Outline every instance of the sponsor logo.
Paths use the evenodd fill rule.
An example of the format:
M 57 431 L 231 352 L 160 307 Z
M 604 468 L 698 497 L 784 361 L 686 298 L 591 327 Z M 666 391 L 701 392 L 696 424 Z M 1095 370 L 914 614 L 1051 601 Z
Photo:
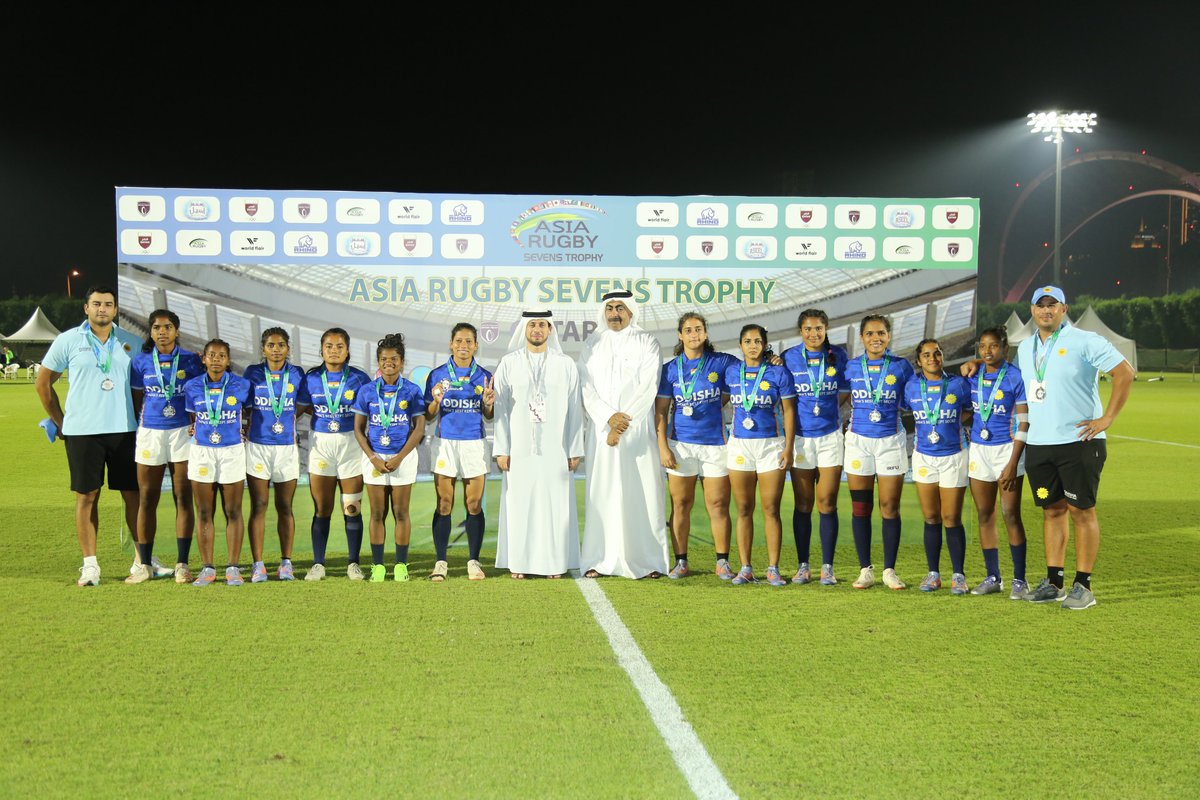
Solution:
M 574 256 L 588 255 L 588 261 L 603 254 L 595 252 L 600 245 L 600 221 L 608 213 L 590 201 L 560 198 L 555 198 L 538 203 L 524 210 L 509 225 L 509 235 L 520 248 L 534 251 L 558 250 L 565 251 Z M 536 256 L 527 253 L 527 260 Z
M 500 331 L 499 323 L 491 321 L 481 323 L 480 330 L 480 338 L 486 344 L 493 344 L 498 340 Z
M 891 210 L 889 217 L 889 223 L 892 228 L 908 228 L 913 226 L 913 216 L 911 210 L 906 208 L 900 208 Z
M 956 210 L 946 210 L 945 215 L 947 222 L 952 225 L 957 223 L 959 216 L 959 212 Z
M 848 259 L 863 259 L 867 258 L 867 254 L 861 241 L 855 240 L 850 242 L 843 254 L 843 258 Z
M 465 253 L 468 248 L 468 240 L 464 238 L 459 238 L 455 240 L 455 245 L 459 253 Z
M 244 208 L 245 212 L 248 217 L 253 217 L 258 214 L 259 207 L 259 203 L 248 201 L 244 203 Z
M 464 204 L 460 203 L 452 208 L 449 217 L 449 221 L 455 223 L 472 223 L 472 216 L 469 212 L 468 207 Z
M 195 200 L 189 202 L 186 208 L 185 213 L 188 219 L 195 220 L 207 220 L 211 212 L 209 204 L 204 201 Z
M 699 226 L 715 226 L 720 225 L 720 219 L 717 217 L 715 208 L 710 207 L 703 208 L 696 219 L 695 224 Z
M 337 221 L 349 224 L 375 224 L 379 222 L 380 214 L 380 207 L 378 199 L 341 198 L 335 201 L 335 217 Z
M 211 243 L 205 238 L 196 238 L 188 241 L 188 247 L 194 249 L 201 250 L 208 249 Z
M 747 216 L 747 220 L 751 222 L 761 222 L 765 220 L 765 215 L 761 212 L 753 212 Z
M 352 236 L 347 239 L 346 248 L 350 255 L 364 256 L 370 254 L 370 242 L 366 237 L 360 236 Z
M 756 260 L 766 258 L 769 254 L 769 246 L 766 242 L 757 240 L 752 240 L 745 243 L 743 247 L 743 253 L 747 258 Z
M 679 218 L 679 208 L 677 204 L 664 201 L 639 202 L 636 209 L 638 225 L 644 227 L 673 227 L 677 225 Z
M 826 256 L 826 244 L 823 237 L 799 237 L 793 236 L 787 238 L 785 242 L 785 250 L 788 260 L 799 261 L 823 260 Z
M 895 248 L 894 253 L 897 255 L 911 255 L 914 249 L 909 245 L 900 245 Z
M 310 216 L 312 208 L 310 203 L 305 202 L 297 203 L 297 211 L 301 219 L 306 219 Z
M 478 200 L 451 200 L 442 200 L 440 207 L 441 220 L 443 224 L 452 225 L 482 225 L 485 220 L 485 206 L 483 202 Z
M 351 217 L 363 217 L 365 214 L 365 210 L 360 206 L 355 206 L 346 210 L 346 216 Z
M 1044 500 L 1049 497 L 1049 492 L 1047 488 L 1043 487 L 1036 488 L 1036 494 L 1038 498 Z
M 293 254 L 300 255 L 316 255 L 319 249 L 316 247 L 312 236 L 306 234 L 298 239 L 292 250 Z
M 713 248 L 713 241 L 709 240 L 705 240 L 701 242 L 701 250 L 704 255 L 711 255 Z
M 947 251 L 950 256 L 954 257 L 958 255 L 960 248 L 959 242 L 948 242 L 947 245 Z
M 813 216 L 813 210 L 810 208 L 803 208 L 799 210 L 799 217 L 804 224 L 808 224 L 811 223 Z
M 417 239 L 409 237 L 405 237 L 402 242 L 404 249 L 409 252 L 413 252 L 417 245 Z
M 442 235 L 440 242 L 440 253 L 443 258 L 452 259 L 478 259 L 484 257 L 485 243 L 483 235 L 479 234 L 470 234 L 450 235 Z M 418 236 L 418 253 L 427 246 L 432 253 L 432 241 L 430 237 L 428 246 Z M 405 252 L 400 255 L 407 255 Z
M 736 239 L 736 251 L 738 260 L 775 260 L 777 244 L 774 238 L 762 236 L 741 236 Z
M 405 225 L 409 224 L 428 225 L 433 221 L 433 207 L 431 201 L 422 199 L 403 198 L 390 201 L 388 207 L 388 219 L 392 224 Z
M 848 211 L 848 218 L 849 222 L 853 225 L 857 225 L 860 220 L 861 216 L 861 212 L 857 209 L 853 209 Z
M 661 240 L 652 240 L 650 244 L 651 250 L 657 255 L 661 254 L 663 250 L 664 246 L 664 241 L 660 239 Z
M 137 234 L 137 244 L 144 250 L 148 250 L 151 246 L 153 242 L 153 238 L 151 234 Z
M 432 256 L 434 248 L 432 235 L 424 232 L 417 233 L 397 232 L 389 235 L 389 251 L 392 256 L 402 258 L 426 258 Z
M 139 200 L 136 204 L 137 213 L 144 217 L 148 215 L 151 209 L 151 203 L 147 200 Z

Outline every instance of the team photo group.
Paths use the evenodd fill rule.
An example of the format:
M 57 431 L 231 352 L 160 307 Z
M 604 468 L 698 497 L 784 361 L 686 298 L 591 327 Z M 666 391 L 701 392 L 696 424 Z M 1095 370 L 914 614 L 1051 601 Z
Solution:
M 261 332 L 261 361 L 234 375 L 229 344 L 213 338 L 196 354 L 180 347 L 180 317 L 165 308 L 149 313 L 146 341 L 118 327 L 116 291 L 100 285 L 86 292 L 83 322 L 54 340 L 36 380 L 49 440 L 64 439 L 82 561 L 78 586 L 97 585 L 102 574 L 95 554 L 102 484 L 119 493 L 138 550 L 126 584 L 164 577 L 203 588 L 219 580 L 214 545 L 219 502 L 227 546 L 224 583 L 242 585 L 242 545 L 249 529 L 252 583 L 273 578 L 263 556 L 268 508 L 274 506 L 280 555 L 274 578 L 293 581 L 294 496 L 302 470 L 296 421 L 310 414 L 307 471 L 313 506 L 308 582 L 325 579 L 331 521 L 340 496 L 350 580 L 387 581 L 387 527 L 395 544 L 389 578 L 407 582 L 414 510 L 421 526 L 431 523 L 436 559 L 428 580 L 446 581 L 458 483 L 462 484 L 468 579 L 483 580 L 484 490 L 494 464 L 501 477 L 495 567 L 517 579 L 566 576 L 686 579 L 692 573 L 688 544 L 698 485 L 715 547 L 715 576 L 734 585 L 835 584 L 841 483 L 848 485 L 858 590 L 876 584 L 873 517 L 878 507 L 883 549 L 881 584 L 893 590 L 908 588 L 896 569 L 902 527 L 899 503 L 909 474 L 919 501 L 928 571 L 918 584 L 922 593 L 941 590 L 943 541 L 951 562 L 950 594 L 994 595 L 1081 610 L 1095 605 L 1090 579 L 1099 544 L 1096 498 L 1106 454 L 1104 433 L 1126 403 L 1134 369 L 1107 340 L 1069 324 L 1067 298 L 1057 286 L 1038 287 L 1030 301 L 1036 331 L 1011 358 L 1004 327 L 977 336 L 977 356 L 950 374 L 938 340 L 924 338 L 912 353 L 892 352 L 890 319 L 869 313 L 858 324 L 860 357 L 828 341 L 829 317 L 820 309 L 803 310 L 795 322 L 802 342 L 776 355 L 761 324 L 744 325 L 735 355 L 715 351 L 699 311 L 680 316 L 673 356 L 663 363 L 659 341 L 638 326 L 638 304 L 627 290 L 603 296 L 596 329 L 577 360 L 563 353 L 551 310 L 525 310 L 494 372 L 477 363 L 478 330 L 465 321 L 448 331 L 449 358 L 420 386 L 405 378 L 405 338 L 398 332 L 378 340 L 374 377 L 349 363 L 350 335 L 339 326 L 326 329 L 320 340 L 321 364 L 305 370 L 291 362 L 289 333 L 278 326 Z M 1047 574 L 1034 586 L 1026 576 L 1026 533 L 1020 510 L 1025 482 L 1043 515 Z M 158 503 L 168 474 L 175 507 L 175 563 L 172 569 L 155 554 Z M 962 512 L 970 490 L 986 574 L 972 587 L 966 576 L 967 533 Z M 410 510 L 420 447 L 426 438 L 437 506 Z M 784 571 L 782 499 L 789 477 L 795 504 L 791 521 L 797 567 Z M 757 574 L 752 561 L 756 509 L 761 512 L 767 567 Z M 574 473 L 586 472 L 583 532 L 579 530 Z M 1075 529 L 1076 573 L 1069 585 L 1064 576 L 1070 525 Z M 1007 532 L 1011 571 L 1000 566 L 999 517 Z M 1105 408 L 1096 379 L 1107 372 L 1113 386 Z M 65 372 L 70 382 L 62 404 L 54 384 Z M 200 570 L 190 568 L 193 534 L 198 540 Z M 361 564 L 365 531 L 371 563 Z

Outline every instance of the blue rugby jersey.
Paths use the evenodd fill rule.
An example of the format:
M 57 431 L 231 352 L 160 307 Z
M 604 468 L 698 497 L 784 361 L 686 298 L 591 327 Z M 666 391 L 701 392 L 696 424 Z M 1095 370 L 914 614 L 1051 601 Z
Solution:
M 354 405 L 354 414 L 366 416 L 368 420 L 367 433 L 373 452 L 388 456 L 398 454 L 413 433 L 413 424 L 416 417 L 424 413 L 422 392 L 417 385 L 401 377 L 396 385 L 384 384 L 380 378 L 364 385 L 358 393 Z M 381 408 L 393 408 L 393 416 L 386 431 L 391 440 L 386 446 L 379 440 L 385 433 L 381 417 Z M 392 407 L 393 397 L 396 403 Z
M 432 388 L 444 379 L 452 384 L 443 395 L 438 412 L 437 437 L 450 440 L 476 440 L 485 438 L 484 420 L 482 410 L 482 399 L 485 381 L 491 379 L 492 374 L 472 360 L 472 364 L 463 370 L 455 365 L 456 380 L 450 375 L 449 362 L 431 371 L 426 382 L 423 398 L 426 408 L 433 400 Z
M 206 373 L 190 380 L 184 386 L 186 411 L 195 415 L 194 442 L 200 446 L 213 447 L 229 447 L 242 442 L 241 431 L 242 409 L 248 404 L 251 390 L 249 381 L 226 371 L 222 381 L 210 382 Z M 205 399 L 206 393 L 215 411 L 220 408 L 219 422 L 215 426 L 210 423 Z M 214 442 L 211 437 L 215 432 L 219 437 L 219 441 Z
M 840 392 L 850 392 L 850 385 L 846 373 L 847 355 L 845 349 L 831 344 L 832 360 L 825 351 L 815 352 L 808 351 L 802 343 L 783 352 L 782 357 L 785 368 L 793 377 L 797 399 L 797 436 L 820 437 L 838 430 L 840 424 L 838 396 Z M 815 402 L 812 377 L 819 369 L 821 373 L 819 382 L 820 396 Z M 814 408 L 819 408 L 820 414 L 813 414 Z
M 322 433 L 352 433 L 354 426 L 354 415 L 353 406 L 359 392 L 363 386 L 371 382 L 371 378 L 363 371 L 354 367 L 345 367 L 339 372 L 327 373 L 323 365 L 308 372 L 304 377 L 304 385 L 313 408 L 312 430 Z M 330 408 L 333 399 L 339 397 L 340 390 L 339 412 L 335 415 Z M 326 397 L 325 388 L 322 382 L 322 372 L 326 376 L 330 397 Z M 336 423 L 337 431 L 330 429 L 330 423 Z
M 963 448 L 965 433 L 962 428 L 962 412 L 970 407 L 970 388 L 966 380 L 959 376 L 949 376 L 933 381 L 926 380 L 925 403 L 922 399 L 921 374 L 915 374 L 906 384 L 902 400 L 903 407 L 912 411 L 915 423 L 915 447 L 918 453 L 929 456 L 948 456 L 960 452 Z M 925 407 L 927 402 L 931 414 L 938 405 L 939 398 L 941 402 L 936 421 L 928 420 Z M 936 431 L 939 440 L 935 443 L 929 441 L 930 433 Z
M 205 373 L 205 369 L 198 355 L 176 346 L 170 354 L 163 354 L 154 349 L 149 352 L 140 352 L 133 357 L 131 364 L 130 386 L 134 390 L 143 392 L 141 415 L 139 423 L 143 428 L 154 430 L 171 430 L 189 425 L 183 389 L 187 381 Z M 175 383 L 173 395 L 169 403 L 174 413 L 168 417 L 163 413 L 168 403 L 164 389 L 170 391 L 173 365 Z M 162 379 L 161 386 L 154 365 L 155 358 L 159 362 Z
M 1000 370 L 988 371 L 982 364 L 976 375 L 970 381 L 972 404 L 975 413 L 970 434 L 970 441 L 979 445 L 1000 445 L 1012 442 L 1017 425 L 1014 415 L 1016 405 L 1026 403 L 1024 379 L 1020 370 L 1011 362 L 1006 364 L 1005 374 L 998 387 L 994 384 Z M 991 415 L 986 425 L 989 436 L 985 441 L 980 434 L 985 427 L 981 411 L 983 403 L 994 393 Z M 983 396 L 979 395 L 982 386 Z
M 781 366 L 763 365 L 746 369 L 746 387 L 741 386 L 741 361 L 736 361 L 726 369 L 725 379 L 730 389 L 730 401 L 735 409 L 731 434 L 734 438 L 751 439 L 771 438 L 785 435 L 780 415 L 782 399 L 795 398 L 795 390 L 791 375 Z M 744 391 L 750 395 L 755 383 L 758 387 L 753 406 L 748 413 L 742 404 Z M 752 419 L 753 427 L 747 430 L 743 424 L 746 418 Z
M 285 363 L 281 371 L 269 371 L 264 363 L 249 366 L 243 376 L 250 383 L 252 390 L 248 440 L 254 444 L 275 445 L 287 445 L 295 443 L 296 406 L 312 404 L 308 394 L 303 372 L 292 363 Z M 283 400 L 283 409 L 277 420 L 271 401 L 267 383 L 268 379 L 275 394 L 276 401 Z M 283 430 L 277 433 L 271 429 L 277 421 L 283 426 Z
M 699 359 L 684 359 L 684 379 L 680 380 L 677 357 L 663 363 L 657 397 L 674 400 L 668 433 L 669 439 L 685 443 L 707 445 L 723 445 L 725 441 L 721 396 L 730 392 L 724 376 L 730 365 L 740 363 L 735 357 L 724 353 L 706 353 Z M 696 377 L 689 400 L 684 401 L 682 385 Z M 684 413 L 685 406 L 693 410 L 690 415 Z
M 889 353 L 890 361 L 886 374 L 882 372 L 883 359 L 867 360 L 867 368 L 871 382 L 872 390 L 879 387 L 879 380 L 883 381 L 880 402 L 878 408 L 881 418 L 879 422 L 872 422 L 869 415 L 875 409 L 874 392 L 868 392 L 860 358 L 849 359 L 846 368 L 846 376 L 850 386 L 852 412 L 850 430 L 858 435 L 870 438 L 884 438 L 903 431 L 899 413 L 902 394 L 905 386 L 915 373 L 907 360 Z

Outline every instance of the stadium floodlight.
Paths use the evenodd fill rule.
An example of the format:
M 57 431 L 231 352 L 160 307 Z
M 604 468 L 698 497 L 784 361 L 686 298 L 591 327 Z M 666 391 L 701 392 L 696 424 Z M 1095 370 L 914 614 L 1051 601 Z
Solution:
M 1097 114 L 1090 112 L 1071 112 L 1050 111 L 1029 113 L 1026 125 L 1036 134 L 1045 134 L 1042 141 L 1054 143 L 1056 149 L 1054 247 L 1054 283 L 1059 286 L 1061 279 L 1061 263 L 1060 254 L 1061 232 L 1061 198 L 1062 146 L 1064 133 L 1092 133 L 1097 120 Z

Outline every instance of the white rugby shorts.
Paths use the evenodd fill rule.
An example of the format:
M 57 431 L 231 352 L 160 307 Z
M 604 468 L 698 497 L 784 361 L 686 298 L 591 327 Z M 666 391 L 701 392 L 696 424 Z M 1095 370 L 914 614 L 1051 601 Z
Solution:
M 794 440 L 794 461 L 793 468 L 798 469 L 811 470 L 820 468 L 837 467 L 843 465 L 844 447 L 844 438 L 841 430 L 836 430 L 828 434 L 818 437 L 805 437 L 797 435 Z
M 864 437 L 851 431 L 845 434 L 844 468 L 847 473 L 862 476 L 902 476 L 907 472 L 908 464 L 906 434 L 900 433 L 881 438 Z
M 969 445 L 968 468 L 968 478 L 986 482 L 996 482 L 1007 465 L 1011 457 L 1014 444 L 1010 442 L 998 445 L 984 445 L 973 442 Z M 1016 476 L 1025 476 L 1025 454 L 1023 450 L 1017 465 Z
M 246 475 L 246 451 L 243 442 L 224 447 L 209 447 L 193 443 L 189 449 L 188 464 L 188 479 L 197 482 L 223 484 L 242 483 Z
M 931 456 L 915 451 L 912 457 L 912 473 L 913 481 L 919 483 L 936 483 L 942 488 L 962 488 L 968 485 L 967 464 L 967 454 L 965 450 L 948 456 Z
M 727 468 L 731 470 L 764 473 L 780 470 L 780 461 L 783 454 L 784 441 L 783 437 L 776 437 L 748 439 L 731 437 L 727 443 Z
M 676 469 L 666 469 L 667 474 L 679 477 L 689 477 L 702 476 L 706 478 L 728 477 L 727 452 L 725 445 L 709 445 L 679 442 L 675 440 L 669 440 L 668 444 L 675 457 Z
M 362 476 L 362 450 L 352 432 L 340 433 L 328 433 L 311 431 L 308 461 L 308 474 L 343 479 Z
M 192 438 L 188 433 L 188 426 L 167 430 L 150 429 L 141 427 L 137 428 L 135 462 L 141 464 L 151 466 L 158 466 L 170 463 L 184 462 L 188 460 Z
M 298 479 L 299 473 L 299 459 L 298 448 L 295 444 L 283 445 L 271 445 L 249 442 L 246 446 L 246 472 L 248 476 L 268 480 L 275 483 L 281 483 Z
M 434 437 L 431 448 L 433 473 L 458 479 L 471 478 L 488 474 L 490 467 L 486 439 L 458 440 Z
M 369 458 L 364 455 L 361 458 L 361 466 L 364 483 L 369 485 L 388 486 L 401 486 L 413 484 L 416 480 L 418 463 L 418 450 L 415 446 L 412 451 L 404 458 L 396 469 L 389 473 L 385 473 L 376 469 Z M 392 456 L 378 455 L 385 460 Z

